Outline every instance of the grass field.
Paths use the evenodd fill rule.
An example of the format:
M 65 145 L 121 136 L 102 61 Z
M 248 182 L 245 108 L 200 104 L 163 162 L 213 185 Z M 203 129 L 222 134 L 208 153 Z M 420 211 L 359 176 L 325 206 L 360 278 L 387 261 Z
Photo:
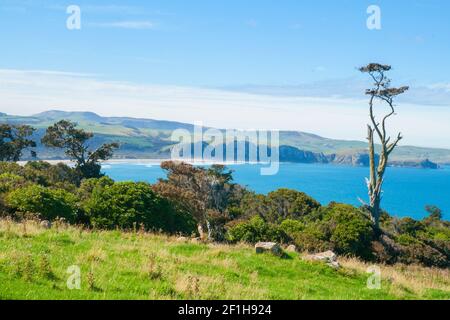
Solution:
M 49 230 L 40 227 L 38 223 L 31 221 L 16 223 L 9 220 L 0 220 L 0 299 L 7 299 L 310 299 L 450 299 L 450 283 L 449 270 L 430 269 L 413 266 L 381 266 L 382 285 L 380 290 L 367 289 L 367 265 L 355 259 L 339 259 L 344 268 L 336 270 L 321 264 L 302 261 L 297 253 L 290 253 L 288 258 L 282 259 L 268 254 L 256 255 L 252 247 L 245 245 L 232 246 L 209 244 L 181 243 L 167 236 L 135 232 L 124 233 L 117 231 L 90 231 L 64 225 L 55 225 Z M 71 274 L 66 271 L 72 265 L 79 266 L 81 273 L 81 289 L 70 290 L 66 283 Z

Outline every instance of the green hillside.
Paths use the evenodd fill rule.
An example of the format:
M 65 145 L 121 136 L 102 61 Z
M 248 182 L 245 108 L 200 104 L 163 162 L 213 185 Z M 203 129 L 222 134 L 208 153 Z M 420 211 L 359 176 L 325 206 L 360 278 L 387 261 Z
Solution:
M 447 270 L 400 266 L 382 266 L 382 276 L 381 289 L 374 290 L 367 287 L 367 265 L 354 259 L 339 259 L 344 268 L 336 270 L 322 264 L 303 261 L 298 253 L 291 253 L 284 259 L 267 254 L 257 255 L 252 247 L 245 245 L 235 246 L 182 242 L 173 237 L 137 232 L 103 231 L 90 231 L 62 224 L 56 225 L 47 231 L 34 221 L 13 222 L 9 220 L 0 220 L 0 299 L 166 299 L 286 299 L 290 300 L 311 299 L 450 299 L 450 285 Z M 80 289 L 69 290 L 66 283 L 70 275 L 67 271 L 70 266 L 80 267 L 81 284 Z
M 91 112 L 76 112 L 48 111 L 28 117 L 7 115 L 0 112 L 0 122 L 29 124 L 38 129 L 36 135 L 38 139 L 48 126 L 61 119 L 66 119 L 77 123 L 81 128 L 95 133 L 94 145 L 117 140 L 121 145 L 115 156 L 119 158 L 167 158 L 169 154 L 169 148 L 173 143 L 169 140 L 173 130 L 180 129 L 193 130 L 193 125 L 177 122 L 147 119 L 140 119 L 124 117 L 103 117 Z M 356 141 L 338 140 L 321 137 L 313 134 L 296 131 L 281 131 L 280 136 L 281 154 L 283 161 L 308 162 L 312 159 L 316 162 L 322 162 L 325 157 L 332 158 L 341 156 L 341 163 L 349 160 L 342 160 L 342 156 L 357 155 L 365 152 L 367 145 L 365 141 Z M 427 159 L 439 163 L 450 163 L 450 150 L 444 149 L 423 148 L 408 146 L 400 146 L 392 156 L 391 161 L 421 161 Z M 41 159 L 57 159 L 65 157 L 61 153 L 38 146 L 38 154 Z M 293 152 L 292 148 L 298 149 Z

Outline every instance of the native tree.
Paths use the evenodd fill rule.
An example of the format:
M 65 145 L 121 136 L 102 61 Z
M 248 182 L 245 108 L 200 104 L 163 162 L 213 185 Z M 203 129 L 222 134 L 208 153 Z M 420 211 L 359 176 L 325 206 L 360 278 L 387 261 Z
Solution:
M 191 214 L 198 223 L 198 230 L 201 237 L 210 240 L 223 240 L 224 234 L 223 227 L 227 220 L 229 215 L 228 208 L 233 199 L 234 194 L 239 191 L 239 186 L 232 182 L 232 172 L 228 170 L 222 165 L 214 165 L 208 169 L 194 166 L 186 163 L 169 161 L 161 162 L 161 168 L 167 172 L 167 179 L 161 179 L 153 186 L 153 190 L 162 196 L 171 200 L 180 209 Z
M 26 125 L 20 125 L 0 124 L 0 161 L 19 161 L 25 149 L 37 147 L 35 141 L 28 138 L 34 133 L 35 129 L 30 126 Z M 37 156 L 34 150 L 30 150 L 31 155 L 33 158 Z
M 379 226 L 381 212 L 382 188 L 385 174 L 388 163 L 389 157 L 403 137 L 400 132 L 393 140 L 389 135 L 386 128 L 387 120 L 395 114 L 394 98 L 410 89 L 406 86 L 398 87 L 391 87 L 391 81 L 385 74 L 391 70 L 391 66 L 376 63 L 372 63 L 358 69 L 362 72 L 368 74 L 374 82 L 374 87 L 366 90 L 366 94 L 369 96 L 369 111 L 371 123 L 368 126 L 369 155 L 370 161 L 370 179 L 367 179 L 367 184 L 370 201 L 368 206 L 372 221 L 377 229 Z M 376 103 L 380 103 L 386 106 L 388 110 L 379 121 L 375 115 L 375 111 Z M 375 137 L 379 139 L 380 148 L 379 157 L 376 156 L 375 145 Z
M 97 178 L 101 177 L 101 168 L 100 161 L 107 160 L 113 156 L 114 149 L 119 147 L 118 143 L 106 143 L 94 150 L 89 149 L 88 141 L 93 137 L 93 133 L 76 128 L 76 124 L 66 120 L 62 120 L 47 128 L 46 133 L 41 141 L 46 147 L 60 148 L 65 150 L 65 154 L 69 157 L 69 159 L 75 162 L 75 168 L 81 178 Z

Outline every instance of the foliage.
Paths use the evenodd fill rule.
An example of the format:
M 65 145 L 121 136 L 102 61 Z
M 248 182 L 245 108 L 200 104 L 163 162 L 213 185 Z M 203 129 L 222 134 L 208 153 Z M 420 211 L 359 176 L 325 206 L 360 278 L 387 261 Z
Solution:
M 78 189 L 77 194 L 82 202 L 83 202 L 90 199 L 94 191 L 95 190 L 100 193 L 102 189 L 108 186 L 112 186 L 115 182 L 110 178 L 106 176 L 105 176 L 100 178 L 96 178 L 84 179 L 81 183 L 80 187 Z
M 101 176 L 101 168 L 100 161 L 109 159 L 112 157 L 114 149 L 120 146 L 116 143 L 105 143 L 95 150 L 90 150 L 88 146 L 88 141 L 93 138 L 93 134 L 76 128 L 76 124 L 66 120 L 62 120 L 47 128 L 46 133 L 42 139 L 42 142 L 45 146 L 50 147 L 64 149 L 67 156 L 76 163 L 76 169 L 82 178 L 96 178 Z
M 321 206 L 316 200 L 302 192 L 286 189 L 279 189 L 279 190 L 269 193 L 267 197 L 270 206 L 269 219 L 271 221 L 277 222 L 287 219 L 297 219 L 303 216 L 310 214 Z
M 0 194 L 9 192 L 17 188 L 22 186 L 26 183 L 25 179 L 21 176 L 17 175 L 13 173 L 3 173 L 1 174 L 0 175 Z
M 77 199 L 73 194 L 61 189 L 51 189 L 37 185 L 33 185 L 16 189 L 9 194 L 6 199 L 8 205 L 20 212 L 25 213 L 31 213 L 38 214 L 41 219 L 52 220 L 59 218 L 63 218 L 70 222 L 76 222 L 77 212 L 78 212 L 76 203 Z
M 367 181 L 370 201 L 368 207 L 371 218 L 378 232 L 380 223 L 382 192 L 382 188 L 387 165 L 391 154 L 403 138 L 402 134 L 398 133 L 397 137 L 393 139 L 388 135 L 388 131 L 386 127 L 387 121 L 396 114 L 394 100 L 394 98 L 408 91 L 410 87 L 404 86 L 396 88 L 391 86 L 391 80 L 385 74 L 391 70 L 391 65 L 384 65 L 377 63 L 371 63 L 358 69 L 363 73 L 367 73 L 374 82 L 374 87 L 366 90 L 366 93 L 369 97 L 369 113 L 371 122 L 368 126 L 369 153 L 370 177 Z M 380 119 L 376 118 L 374 110 L 376 101 L 383 103 L 388 107 L 388 112 Z M 379 157 L 375 155 L 375 135 L 377 136 L 381 145 Z
M 358 256 L 365 258 L 370 258 L 371 254 L 370 247 L 374 234 L 371 222 L 367 216 L 360 210 L 350 205 L 331 203 L 328 207 L 323 207 L 318 215 L 319 219 L 310 222 L 305 229 L 303 237 L 310 239 L 308 246 L 310 251 L 312 242 L 316 239 L 320 245 L 319 249 L 323 249 L 324 243 L 327 242 L 332 249 L 338 254 Z
M 304 193 L 295 190 L 285 189 L 280 189 L 265 195 L 257 194 L 248 192 L 243 194 L 240 200 L 240 210 L 242 213 L 242 217 L 250 218 L 255 215 L 262 217 L 265 221 L 278 224 L 287 219 L 299 219 L 312 213 L 316 210 L 320 208 L 320 204 L 315 200 Z
M 169 199 L 182 211 L 187 212 L 198 222 L 200 237 L 207 237 L 210 239 L 223 240 L 224 234 L 223 226 L 228 219 L 228 208 L 234 204 L 234 199 L 235 191 L 240 189 L 237 185 L 233 184 L 231 172 L 226 170 L 225 166 L 215 165 L 208 169 L 193 166 L 189 164 L 169 161 L 161 163 L 161 168 L 167 172 L 167 179 L 161 179 L 157 184 L 153 186 L 153 190 L 160 195 Z M 207 236 L 203 235 L 203 230 L 207 230 Z
M 173 233 L 193 234 L 198 224 L 208 231 L 210 240 L 240 242 L 272 241 L 296 245 L 300 251 L 318 252 L 332 250 L 341 255 L 348 255 L 389 264 L 400 263 L 443 267 L 450 267 L 450 222 L 442 220 L 442 211 L 434 206 L 427 206 L 428 216 L 420 221 L 409 218 L 396 218 L 383 211 L 380 216 L 381 230 L 376 232 L 364 208 L 359 209 L 349 205 L 333 203 L 327 206 L 321 206 L 314 199 L 298 191 L 281 189 L 266 195 L 256 194 L 232 182 L 231 172 L 222 166 L 203 168 L 171 162 L 162 165 L 168 172 L 168 177 L 154 185 L 130 182 L 116 183 L 107 176 L 80 180 L 76 169 L 63 164 L 52 165 L 46 162 L 32 161 L 23 166 L 9 162 L 0 162 L 0 216 L 23 217 L 22 213 L 36 213 L 43 219 L 53 219 L 63 216 L 67 221 L 108 229 L 128 229 L 135 228 Z
M 84 208 L 93 226 L 100 228 L 112 229 L 117 228 L 129 229 L 142 227 L 146 230 L 160 230 L 171 233 L 178 232 L 189 233 L 193 231 L 192 223 L 190 217 L 182 212 L 175 210 L 167 200 L 154 193 L 151 189 L 150 185 L 146 183 L 123 182 L 111 184 L 106 180 L 99 180 L 93 189 L 91 198 L 85 202 Z M 92 180 L 87 184 L 92 184 Z
M 65 189 L 68 191 L 74 191 L 79 183 L 79 178 L 75 170 L 67 165 L 62 163 L 60 163 L 53 165 L 47 162 L 43 161 L 29 161 L 24 167 L 23 176 L 28 180 L 40 185 L 48 187 Z
M 22 125 L 0 124 L 0 161 L 19 161 L 22 156 L 23 150 L 36 147 L 36 143 L 28 138 L 34 133 L 35 129 L 30 126 L 26 125 Z M 31 151 L 30 151 L 33 158 L 37 155 L 32 149 Z
M 227 235 L 227 239 L 232 242 L 240 242 L 255 243 L 263 241 L 273 241 L 278 242 L 285 243 L 290 239 L 287 235 L 279 226 L 265 222 L 261 217 L 255 216 L 250 221 L 237 224 L 233 227 L 229 229 Z
M 297 234 L 301 232 L 305 229 L 305 224 L 302 222 L 298 220 L 286 219 L 280 224 L 280 227 L 285 233 L 291 237 L 293 237 Z

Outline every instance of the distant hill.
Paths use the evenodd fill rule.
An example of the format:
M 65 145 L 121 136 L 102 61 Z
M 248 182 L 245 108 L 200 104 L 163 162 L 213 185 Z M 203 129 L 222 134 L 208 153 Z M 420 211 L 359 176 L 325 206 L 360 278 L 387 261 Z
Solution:
M 38 141 L 44 133 L 46 128 L 58 120 L 65 119 L 75 122 L 83 129 L 93 132 L 95 136 L 91 146 L 95 147 L 105 142 L 118 141 L 122 147 L 116 152 L 116 157 L 133 159 L 142 158 L 168 158 L 170 154 L 170 148 L 173 144 L 170 140 L 172 132 L 177 129 L 185 129 L 193 132 L 193 125 L 179 122 L 125 117 L 103 117 L 92 112 L 69 112 L 53 110 L 30 116 L 17 116 L 0 113 L 0 123 L 28 124 L 38 129 L 35 137 Z M 338 163 L 358 165 L 367 165 L 368 161 L 366 149 L 368 144 L 363 141 L 353 141 L 324 138 L 314 134 L 297 131 L 280 131 L 280 159 L 283 161 L 311 163 L 315 162 L 326 163 Z M 392 164 L 396 165 L 421 166 L 422 163 L 428 167 L 428 160 L 441 164 L 450 164 L 450 150 L 407 146 L 400 146 L 392 156 Z M 64 153 L 38 145 L 37 149 L 39 158 L 44 159 L 64 159 Z

